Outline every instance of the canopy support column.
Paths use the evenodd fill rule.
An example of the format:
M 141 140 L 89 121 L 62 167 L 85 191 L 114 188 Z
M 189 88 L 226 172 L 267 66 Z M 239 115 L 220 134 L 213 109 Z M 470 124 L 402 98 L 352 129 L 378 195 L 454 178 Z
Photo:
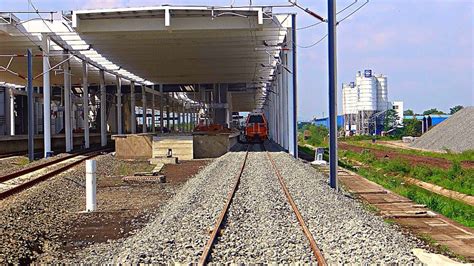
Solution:
M 66 152 L 70 152 L 73 148 L 72 139 L 72 123 L 71 100 L 71 74 L 70 63 L 68 59 L 64 64 L 64 94 L 65 116 L 65 134 L 66 148 Z
M 135 110 L 136 105 L 135 90 L 135 85 L 134 81 L 131 81 L 131 93 L 130 97 L 131 105 L 131 132 L 132 134 L 136 134 L 136 114 Z
M 117 93 L 116 98 L 117 96 L 117 102 L 116 106 L 117 110 L 117 134 L 123 134 L 122 119 L 122 102 L 121 83 L 121 79 L 118 75 L 116 78 Z
M 90 148 L 89 129 L 89 100 L 88 79 L 88 65 L 86 61 L 82 61 L 83 79 L 83 117 L 84 139 L 84 146 L 86 149 Z
M 147 133 L 147 112 L 146 95 L 146 89 L 145 85 L 142 85 L 142 99 L 143 117 L 143 126 L 142 131 L 143 133 Z
M 156 127 L 155 122 L 155 85 L 152 85 L 153 92 L 152 95 L 152 108 L 151 106 L 152 112 L 152 117 L 151 121 L 152 125 L 151 124 L 152 128 L 152 133 L 155 133 L 155 125 Z
M 169 98 L 169 94 L 167 94 L 166 99 L 166 119 L 168 132 L 172 131 L 171 130 L 170 123 L 170 107 Z
M 101 138 L 101 146 L 103 147 L 107 145 L 107 135 L 106 114 L 106 90 L 105 81 L 104 70 L 101 69 L 99 72 L 100 93 L 100 118 Z
M 50 76 L 50 72 L 49 70 L 50 66 L 48 54 L 49 54 L 50 39 L 47 33 L 43 33 L 42 36 L 43 61 L 43 117 L 44 153 L 45 159 L 51 155 L 51 99 Z
M 160 132 L 163 133 L 164 133 L 163 115 L 164 108 L 163 108 L 164 103 L 163 94 L 163 84 L 159 84 L 160 98 Z

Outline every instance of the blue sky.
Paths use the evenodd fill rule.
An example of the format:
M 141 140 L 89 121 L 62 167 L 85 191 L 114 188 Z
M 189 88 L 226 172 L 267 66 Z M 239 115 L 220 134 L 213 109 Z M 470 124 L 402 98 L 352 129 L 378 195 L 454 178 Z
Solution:
M 436 108 L 449 112 L 449 108 L 455 105 L 474 105 L 474 60 L 473 56 L 474 30 L 474 1 L 470 0 L 371 0 L 366 6 L 338 26 L 338 93 L 340 98 L 342 83 L 353 81 L 358 70 L 371 69 L 378 74 L 382 73 L 388 76 L 389 100 L 404 100 L 405 107 L 419 112 L 431 108 Z M 328 84 L 327 79 L 327 40 L 311 48 L 298 50 L 299 84 L 299 119 L 307 120 L 315 116 L 327 115 Z M 199 1 L 181 0 L 156 1 L 148 0 L 71 0 L 67 1 L 47 0 L 31 0 L 41 10 L 67 10 L 109 7 L 144 6 L 167 4 L 184 5 L 229 5 L 232 1 L 219 1 L 203 0 Z M 321 24 L 315 27 L 304 30 L 299 30 L 297 38 L 299 45 L 304 46 L 319 40 L 327 32 L 327 24 Z M 299 0 L 298 3 L 326 17 L 327 8 L 325 0 Z M 0 0 L 0 10 L 28 10 L 28 0 Z M 316 20 L 298 9 L 279 9 L 274 12 L 298 12 L 297 28 L 317 22 Z M 253 0 L 253 4 L 287 4 L 284 0 L 271 1 Z M 338 10 L 353 2 L 349 0 L 341 0 L 337 2 Z M 235 0 L 235 5 L 247 5 L 249 1 Z M 358 5 L 362 4 L 365 0 L 358 0 Z

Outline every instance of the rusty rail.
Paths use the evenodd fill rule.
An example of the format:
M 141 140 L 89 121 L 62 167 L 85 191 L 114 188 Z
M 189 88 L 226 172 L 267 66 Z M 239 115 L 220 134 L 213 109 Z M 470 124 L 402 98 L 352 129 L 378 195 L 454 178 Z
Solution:
M 229 208 L 236 191 L 240 183 L 240 180 L 247 161 L 249 150 L 250 145 L 248 145 L 244 160 L 241 167 L 239 173 L 235 179 L 234 185 L 231 191 L 229 191 L 225 205 L 220 214 L 216 222 L 215 226 L 207 243 L 204 248 L 203 252 L 197 265 L 205 265 L 210 254 L 210 252 L 217 238 L 217 236 L 223 224 L 224 219 Z
M 77 153 L 72 154 L 53 160 L 47 162 L 42 164 L 31 167 L 25 168 L 15 172 L 2 176 L 0 176 L 0 183 L 3 182 L 10 180 L 29 173 L 58 163 L 75 157 L 81 155 L 93 152 L 98 152 L 103 151 L 110 150 L 110 148 L 98 148 L 100 149 L 96 149 L 84 151 Z
M 291 195 L 287 187 L 281 174 L 276 166 L 275 162 L 268 151 L 266 151 L 267 156 L 270 161 L 275 172 L 278 178 L 280 184 L 288 201 L 291 206 L 302 229 L 307 239 L 309 240 L 311 249 L 316 258 L 319 265 L 327 265 L 327 264 L 312 235 L 308 228 Z
M 95 151 L 90 151 L 86 153 L 76 154 L 69 156 L 63 157 L 60 161 L 62 161 L 75 157 L 86 154 L 85 157 L 64 166 L 49 172 L 36 178 L 34 178 L 16 186 L 4 191 L 0 192 L 0 201 L 10 196 L 20 192 L 37 184 L 48 179 L 65 171 L 79 164 L 84 161 L 92 158 L 99 155 L 102 152 L 110 151 L 112 149 L 108 148 L 108 149 L 99 150 Z M 6 180 L 10 180 L 33 171 L 32 168 L 28 168 L 26 172 L 24 170 L 16 172 L 17 176 Z M 47 163 L 47 165 L 52 165 L 60 162 L 56 160 L 51 162 Z M 45 167 L 46 164 L 43 164 L 35 170 Z M 21 172 L 23 174 L 17 174 Z M 67 159 L 62 160 L 66 157 Z
M 297 207 L 286 186 L 283 178 L 276 166 L 275 162 L 268 151 L 266 151 L 265 147 L 262 143 L 260 146 L 261 150 L 266 152 L 267 155 L 278 178 L 280 184 L 288 200 L 305 235 L 310 243 L 310 247 L 317 260 L 318 265 L 326 266 L 327 264 L 312 235 L 305 223 L 303 218 Z M 223 224 L 224 219 L 231 204 L 236 191 L 240 183 L 240 180 L 247 161 L 250 145 L 248 145 L 244 160 L 241 167 L 240 171 L 235 180 L 234 185 L 231 191 L 229 191 L 225 205 L 217 219 L 215 226 L 200 258 L 198 265 L 206 265 L 212 248 L 217 238 L 217 236 Z

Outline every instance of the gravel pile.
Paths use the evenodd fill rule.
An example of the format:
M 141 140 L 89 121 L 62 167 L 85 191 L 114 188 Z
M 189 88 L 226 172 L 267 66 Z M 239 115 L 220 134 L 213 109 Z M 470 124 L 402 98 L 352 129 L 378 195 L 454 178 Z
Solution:
M 209 237 L 209 232 L 213 227 L 217 217 L 225 202 L 227 191 L 231 188 L 233 180 L 240 169 L 240 163 L 244 157 L 244 153 L 229 153 L 214 161 L 186 183 L 175 196 L 162 206 L 154 221 L 131 237 L 124 240 L 119 240 L 112 243 L 95 245 L 76 254 L 74 258 L 62 261 L 68 263 L 80 262 L 87 263 L 133 263 L 182 263 L 197 262 Z
M 296 160 L 286 153 L 280 152 L 272 152 L 272 155 L 277 162 L 277 166 L 284 178 L 289 190 L 324 256 L 329 264 L 388 264 L 397 263 L 403 265 L 409 263 L 420 263 L 412 253 L 412 249 L 423 245 L 419 240 L 402 234 L 396 226 L 385 223 L 381 217 L 376 216 L 365 209 L 362 204 L 342 192 L 336 193 L 328 185 L 328 179 L 309 165 Z
M 265 152 L 250 152 L 239 186 L 229 210 L 222 235 L 218 239 L 211 254 L 211 262 L 220 263 L 244 263 L 248 264 L 259 263 L 307 263 L 316 261 L 309 246 L 309 242 L 305 236 L 284 194 Z
M 456 113 L 444 121 L 434 127 L 420 137 L 416 139 L 411 146 L 417 148 L 439 151 L 442 151 L 447 149 L 456 152 L 462 152 L 468 150 L 474 150 L 474 107 L 466 107 Z

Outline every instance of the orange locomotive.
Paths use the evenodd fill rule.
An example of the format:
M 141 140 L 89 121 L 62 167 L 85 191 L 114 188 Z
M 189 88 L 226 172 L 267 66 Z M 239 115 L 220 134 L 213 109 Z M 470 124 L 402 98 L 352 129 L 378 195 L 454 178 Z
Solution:
M 250 113 L 247 118 L 245 128 L 245 136 L 247 141 L 250 142 L 262 142 L 268 138 L 268 126 L 267 121 L 263 113 Z

